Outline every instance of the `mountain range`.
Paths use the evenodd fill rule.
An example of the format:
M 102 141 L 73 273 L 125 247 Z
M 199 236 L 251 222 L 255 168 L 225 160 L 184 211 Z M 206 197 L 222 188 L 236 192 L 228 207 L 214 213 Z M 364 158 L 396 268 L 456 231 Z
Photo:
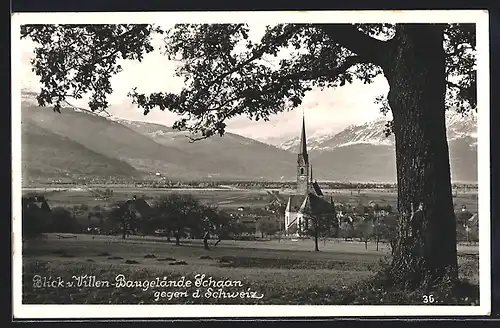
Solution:
M 329 134 L 315 134 L 307 138 L 311 161 L 320 172 L 324 172 L 333 166 L 328 175 L 320 177 L 324 179 L 354 181 L 357 176 L 364 182 L 369 176 L 374 181 L 394 181 L 396 176 L 395 149 L 394 135 L 387 137 L 383 131 L 388 119 L 382 118 L 359 125 L 350 125 L 339 133 Z M 448 111 L 446 114 L 447 134 L 449 148 L 452 179 L 457 182 L 477 182 L 477 122 L 474 116 L 464 116 L 456 112 Z M 291 151 L 297 150 L 301 138 L 295 137 L 278 144 L 279 148 Z
M 28 180 L 88 177 L 131 177 L 138 178 L 159 173 L 172 179 L 188 179 L 281 180 L 294 180 L 296 172 L 296 157 L 298 137 L 276 145 L 269 144 L 231 133 L 191 143 L 185 133 L 160 124 L 105 117 L 69 106 L 63 107 L 60 113 L 56 113 L 50 108 L 37 106 L 35 93 L 22 91 L 22 154 L 23 178 Z M 315 178 L 319 180 L 339 181 L 394 182 L 396 176 L 393 138 L 385 138 L 383 131 L 385 120 L 381 119 L 361 125 L 348 127 L 339 133 L 312 136 L 307 139 Z M 453 116 L 448 122 L 448 132 L 453 181 L 477 182 L 477 142 L 475 121 Z

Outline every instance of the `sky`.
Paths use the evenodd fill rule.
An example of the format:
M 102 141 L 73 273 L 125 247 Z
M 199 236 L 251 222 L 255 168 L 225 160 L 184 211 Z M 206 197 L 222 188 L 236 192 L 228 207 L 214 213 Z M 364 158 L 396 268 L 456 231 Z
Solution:
M 305 116 L 308 135 L 331 133 L 339 132 L 349 125 L 354 124 L 361 124 L 375 119 L 382 116 L 374 100 L 379 95 L 388 93 L 388 85 L 384 76 L 380 75 L 375 79 L 374 83 L 365 85 L 357 81 L 339 88 L 315 89 L 306 93 L 302 105 L 292 111 L 280 113 L 271 117 L 270 121 L 266 122 L 262 121 L 256 122 L 242 116 L 231 119 L 227 123 L 227 131 L 263 141 L 274 142 L 281 142 L 290 138 L 297 136 L 300 128 L 302 115 Z M 152 122 L 171 126 L 178 116 L 167 111 L 154 110 L 145 116 L 142 111 L 133 105 L 127 95 L 136 86 L 139 92 L 148 93 L 166 91 L 175 92 L 181 90 L 183 85 L 182 79 L 173 75 L 177 64 L 169 59 L 159 51 L 164 41 L 160 38 L 154 38 L 153 43 L 155 51 L 146 55 L 141 63 L 135 61 L 123 60 L 118 63 L 123 67 L 123 71 L 114 76 L 111 81 L 113 92 L 108 99 L 110 106 L 108 112 L 114 117 L 137 121 Z M 22 88 L 33 91 L 38 92 L 40 87 L 38 78 L 31 70 L 30 60 L 34 57 L 33 51 L 34 45 L 30 40 L 21 40 L 21 50 Z M 251 26 L 250 37 L 255 40 L 259 39 L 264 30 L 264 26 Z M 79 107 L 88 108 L 86 96 L 80 100 L 68 100 L 72 104 Z

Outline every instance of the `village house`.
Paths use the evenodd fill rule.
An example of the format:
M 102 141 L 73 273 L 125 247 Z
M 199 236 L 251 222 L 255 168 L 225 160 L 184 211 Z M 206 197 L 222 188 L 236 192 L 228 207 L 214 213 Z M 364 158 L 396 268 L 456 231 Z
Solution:
M 48 213 L 52 211 L 45 197 L 44 196 L 34 195 L 30 195 L 32 196 L 28 196 L 22 197 L 22 206 L 23 210 L 33 209 Z
M 136 219 L 140 219 L 150 214 L 153 206 L 153 202 L 151 201 L 148 202 L 147 200 L 143 198 L 139 198 L 135 195 L 134 194 L 133 198 L 128 200 L 124 202 L 119 203 L 119 206 L 126 209 L 135 215 Z

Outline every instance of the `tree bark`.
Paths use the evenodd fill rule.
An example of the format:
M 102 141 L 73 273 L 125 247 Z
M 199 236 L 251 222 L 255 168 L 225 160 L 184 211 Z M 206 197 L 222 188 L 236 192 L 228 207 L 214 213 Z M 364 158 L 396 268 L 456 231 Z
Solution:
M 125 221 L 122 226 L 122 239 L 126 239 L 127 233 L 127 227 Z
M 448 275 L 453 279 L 457 278 L 456 232 L 452 195 L 448 144 L 446 137 L 445 114 L 445 54 L 443 48 L 443 25 L 435 24 L 397 24 L 395 37 L 390 42 L 391 48 L 387 62 L 382 68 L 388 80 L 390 88 L 388 99 L 393 115 L 395 140 L 398 194 L 398 210 L 400 215 L 398 237 L 394 251 L 391 275 L 395 282 L 413 286 L 437 281 Z M 421 203 L 421 211 L 412 216 L 412 205 L 415 212 Z
M 207 231 L 204 235 L 203 239 L 204 247 L 205 250 L 209 250 L 210 249 L 208 243 L 208 238 L 209 234 Z
M 315 251 L 319 251 L 318 238 L 319 240 L 319 229 L 318 224 L 315 224 L 314 232 L 315 244 Z M 317 217 L 316 220 L 318 220 Z
M 376 233 L 376 251 L 379 251 L 379 239 L 380 241 L 379 237 L 380 239 L 379 234 L 379 225 L 377 222 Z
M 175 235 L 175 244 L 176 246 L 180 246 L 180 236 L 177 232 Z

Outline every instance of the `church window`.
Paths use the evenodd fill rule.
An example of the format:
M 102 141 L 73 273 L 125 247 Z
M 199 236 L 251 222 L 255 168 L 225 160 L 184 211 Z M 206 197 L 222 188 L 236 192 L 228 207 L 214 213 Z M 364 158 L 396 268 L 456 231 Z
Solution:
M 304 173 L 304 168 L 301 168 L 300 170 L 300 174 L 303 175 Z

